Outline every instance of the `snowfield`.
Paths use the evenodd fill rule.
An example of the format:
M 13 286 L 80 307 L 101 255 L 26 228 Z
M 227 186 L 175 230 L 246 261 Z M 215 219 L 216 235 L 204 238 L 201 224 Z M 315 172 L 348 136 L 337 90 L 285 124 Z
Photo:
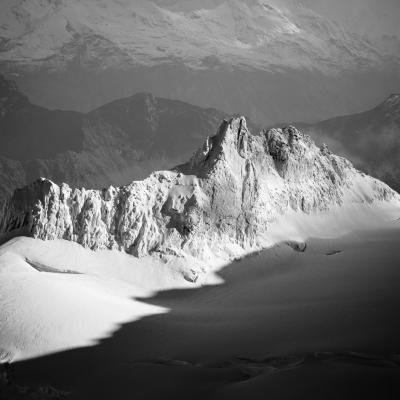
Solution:
M 164 308 L 150 306 L 134 300 L 132 298 L 150 293 L 149 288 L 158 280 L 153 278 L 149 268 L 146 273 L 150 282 L 147 288 L 128 280 L 134 270 L 136 276 L 146 277 L 134 268 L 134 260 L 129 263 L 123 263 L 117 254 L 109 255 L 91 254 L 87 251 L 80 251 L 80 246 L 66 242 L 39 243 L 35 240 L 27 238 L 19 238 L 1 247 L 0 260 L 1 326 L 0 345 L 3 355 L 2 361 L 16 361 L 70 348 L 95 344 L 100 339 L 111 335 L 122 323 L 155 313 L 166 312 Z M 32 267 L 28 260 L 39 260 L 41 264 L 52 268 L 54 272 L 41 272 Z M 172 281 L 171 275 L 159 268 L 158 275 L 169 277 Z M 64 273 L 65 266 L 81 273 Z M 131 270 L 130 275 L 127 270 L 128 265 Z M 114 268 L 114 273 L 109 269 Z
M 1 322 L 0 347 L 3 361 L 17 361 L 68 349 L 97 344 L 100 340 L 113 334 L 122 324 L 134 321 L 146 316 L 168 312 L 168 308 L 150 305 L 135 299 L 152 297 L 157 291 L 191 288 L 225 283 L 217 273 L 229 264 L 229 260 L 214 258 L 212 265 L 194 274 L 200 264 L 197 259 L 170 258 L 166 261 L 153 256 L 147 256 L 140 259 L 117 250 L 103 250 L 93 251 L 73 242 L 62 240 L 43 240 L 24 237 L 17 237 L 0 246 L 0 308 Z M 307 243 L 310 237 L 330 239 L 361 229 L 372 231 L 399 225 L 396 221 L 400 216 L 400 208 L 397 204 L 384 203 L 377 205 L 355 205 L 313 215 L 296 212 L 288 213 L 271 226 L 269 239 L 271 247 L 279 243 L 286 243 L 297 249 L 296 243 Z M 233 255 L 239 248 L 231 248 Z
M 118 252 L 107 250 L 94 252 L 72 242 L 17 238 L 2 246 L 0 252 L 0 344 L 2 361 L 12 361 L 14 386 L 6 387 L 5 395 L 28 385 L 33 392 L 39 383 L 69 394 L 69 398 L 122 399 L 128 396 L 156 399 L 165 394 L 184 399 L 189 391 L 195 399 L 228 399 L 261 398 L 268 390 L 272 399 L 291 399 L 295 396 L 322 398 L 328 387 L 331 398 L 353 398 L 360 394 L 398 396 L 400 329 L 397 321 L 400 287 L 398 242 L 400 235 L 399 221 L 394 221 L 383 229 L 354 232 L 339 238 L 307 240 L 305 252 L 295 251 L 283 242 L 257 255 L 232 263 L 219 271 L 219 285 L 206 286 L 190 283 L 171 269 Z M 30 263 L 52 266 L 54 272 L 38 272 Z M 328 236 L 330 226 L 324 226 Z M 64 273 L 67 269 L 76 273 Z

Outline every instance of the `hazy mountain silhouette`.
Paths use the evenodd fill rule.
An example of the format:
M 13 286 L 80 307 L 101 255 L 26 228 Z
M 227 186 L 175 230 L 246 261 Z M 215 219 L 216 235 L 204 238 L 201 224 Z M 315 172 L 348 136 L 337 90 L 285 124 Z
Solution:
M 383 102 L 374 108 L 365 112 L 351 115 L 341 116 L 314 124 L 299 124 L 320 144 L 325 141 L 331 150 L 349 158 L 361 169 L 386 182 L 396 190 L 400 191 L 400 94 L 392 94 Z
M 135 179 L 142 179 L 154 170 L 166 168 L 187 160 L 191 154 L 203 141 L 206 136 L 212 134 L 226 115 L 214 109 L 204 109 L 179 101 L 157 98 L 148 93 L 139 93 L 127 98 L 114 101 L 86 114 L 68 111 L 50 110 L 34 105 L 21 93 L 13 82 L 0 78 L 0 196 L 41 176 L 46 176 L 57 182 L 66 182 L 74 186 L 83 186 L 97 188 L 112 184 L 117 185 L 127 183 Z

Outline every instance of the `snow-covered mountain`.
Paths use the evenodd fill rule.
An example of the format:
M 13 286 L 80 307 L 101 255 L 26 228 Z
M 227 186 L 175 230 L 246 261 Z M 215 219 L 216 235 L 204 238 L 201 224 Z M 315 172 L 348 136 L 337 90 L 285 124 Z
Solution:
M 211 106 L 231 113 L 242 112 L 256 120 L 272 123 L 288 120 L 314 120 L 368 107 L 389 91 L 389 85 L 399 85 L 399 60 L 395 36 L 385 45 L 359 30 L 353 30 L 318 13 L 319 9 L 312 4 L 291 0 L 204 0 L 198 1 L 140 0 L 99 1 L 85 0 L 4 0 L 0 5 L 0 64 L 4 72 L 15 77 L 34 103 L 46 106 L 88 111 L 107 102 L 138 91 L 149 91 L 158 96 L 178 99 L 203 106 Z
M 371 41 L 375 41 L 383 37 L 400 37 L 400 28 L 398 22 L 399 2 L 396 0 L 337 0 L 333 1 L 329 0 L 302 0 L 303 4 L 311 8 L 316 12 L 336 21 L 347 30 L 365 36 Z
M 77 112 L 50 110 L 34 105 L 21 93 L 13 82 L 3 79 L 0 75 L 0 199 L 41 176 L 45 176 L 58 183 L 66 182 L 75 187 L 101 188 L 110 185 L 122 185 L 130 182 L 134 179 L 142 179 L 156 169 L 169 168 L 188 159 L 192 153 L 193 149 L 200 145 L 206 137 L 216 130 L 225 114 L 214 109 L 204 109 L 183 102 L 157 98 L 148 93 L 140 93 L 105 105 L 87 114 Z
M 327 143 L 332 150 L 352 160 L 357 167 L 384 181 L 396 190 L 400 191 L 400 94 L 392 94 L 382 103 L 370 110 L 356 114 L 337 117 L 314 124 L 301 124 L 302 128 L 320 144 Z
M 301 240 L 310 236 L 323 236 L 393 219 L 393 211 L 399 212 L 400 196 L 385 184 L 358 171 L 345 159 L 332 154 L 326 147 L 318 148 L 310 138 L 293 127 L 263 131 L 258 135 L 251 135 L 242 117 L 223 122 L 215 136 L 209 137 L 188 163 L 178 166 L 175 170 L 154 172 L 147 178 L 119 188 L 112 187 L 102 190 L 71 189 L 67 184 L 59 186 L 46 179 L 41 179 L 15 192 L 13 196 L 4 206 L 0 221 L 0 229 L 7 237 L 24 234 L 43 239 L 65 239 L 77 242 L 91 249 L 119 249 L 139 257 L 150 255 L 163 260 L 183 260 L 190 280 L 195 279 L 205 266 L 213 265 L 264 248 L 282 240 Z M 297 243 L 296 248 L 302 249 L 302 245 Z
M 277 0 L 271 1 L 258 0 L 170 1 L 94 1 L 86 0 L 60 1 L 37 0 L 27 1 L 5 1 L 2 10 L 3 25 L 1 30 L 4 43 L 1 60 L 58 67 L 74 60 L 79 55 L 81 62 L 100 68 L 127 66 L 131 64 L 156 65 L 163 59 L 180 58 L 187 65 L 202 69 L 215 58 L 214 62 L 232 63 L 254 68 L 265 69 L 284 67 L 316 69 L 330 72 L 365 64 L 376 65 L 381 64 L 381 54 L 363 38 L 346 32 L 338 25 L 324 18 L 298 2 Z

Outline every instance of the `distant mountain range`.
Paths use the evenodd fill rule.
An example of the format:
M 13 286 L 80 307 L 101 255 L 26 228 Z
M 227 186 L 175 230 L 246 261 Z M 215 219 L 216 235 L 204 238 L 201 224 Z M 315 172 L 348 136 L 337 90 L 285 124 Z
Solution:
M 376 107 L 366 112 L 334 118 L 314 124 L 298 124 L 304 131 L 311 135 L 318 144 L 325 142 L 332 151 L 345 156 L 353 161 L 358 168 L 388 183 L 391 187 L 400 192 L 400 94 L 393 94 Z
M 326 2 L 283 0 L 70 0 L 43 1 L 3 0 L 0 4 L 0 70 L 8 77 L 15 80 L 33 103 L 46 107 L 87 112 L 113 100 L 144 91 L 161 97 L 177 99 L 204 107 L 214 107 L 230 114 L 242 113 L 266 125 L 288 120 L 315 121 L 338 115 L 360 111 L 372 106 L 393 90 L 400 90 L 399 40 L 396 18 L 382 15 L 379 7 L 365 6 L 366 0 L 351 9 L 346 2 Z M 367 8 L 374 11 L 362 15 L 372 28 L 364 32 L 357 21 L 361 11 Z M 380 31 L 372 23 L 374 14 L 380 15 L 383 27 Z M 395 5 L 384 10 L 397 10 Z
M 50 110 L 31 104 L 13 82 L 0 77 L 0 198 L 42 176 L 47 177 L 57 183 L 65 182 L 74 187 L 101 188 L 111 185 L 122 185 L 134 180 L 143 179 L 155 170 L 170 168 L 185 161 L 210 133 L 216 130 L 222 120 L 229 115 L 214 109 L 205 109 L 182 102 L 155 97 L 148 93 L 141 93 L 106 104 L 86 114 L 72 111 Z M 294 124 L 314 139 L 318 145 L 327 144 L 329 149 L 352 160 L 356 167 L 384 181 L 400 192 L 400 95 L 393 95 L 376 107 L 363 113 L 339 117 L 313 124 L 298 123 Z M 248 120 L 249 129 L 257 135 L 262 126 Z
M 186 160 L 195 148 L 201 144 L 205 137 L 214 131 L 226 115 L 214 109 L 205 109 L 178 101 L 157 98 L 147 93 L 142 93 L 107 104 L 86 114 L 68 111 L 53 111 L 31 104 L 12 82 L 0 77 L 0 198 L 14 190 L 41 176 L 48 177 L 56 182 L 67 182 L 73 186 L 84 186 L 92 188 L 101 188 L 111 184 L 116 185 L 126 184 L 133 179 L 142 179 L 154 170 L 171 167 Z

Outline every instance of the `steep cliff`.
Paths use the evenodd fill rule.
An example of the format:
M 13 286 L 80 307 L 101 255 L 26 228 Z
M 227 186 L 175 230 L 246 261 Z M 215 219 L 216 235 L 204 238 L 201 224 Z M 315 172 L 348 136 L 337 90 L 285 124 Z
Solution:
M 178 166 L 174 170 L 153 172 L 147 179 L 119 188 L 110 187 L 103 190 L 72 189 L 66 184 L 59 186 L 46 179 L 41 179 L 18 191 L 6 202 L 0 221 L 0 232 L 23 232 L 40 239 L 53 239 L 60 238 L 75 241 L 90 249 L 116 248 L 137 256 L 152 255 L 162 257 L 192 257 L 210 264 L 215 258 L 224 259 L 240 256 L 277 242 L 276 229 L 277 224 L 286 230 L 284 219 L 289 215 L 311 218 L 343 212 L 343 225 L 353 227 L 351 207 L 364 210 L 363 218 L 367 220 L 379 209 L 379 219 L 392 218 L 385 206 L 400 209 L 400 196 L 385 184 L 356 170 L 349 161 L 330 153 L 326 146 L 318 148 L 310 138 L 293 127 L 263 131 L 258 135 L 251 135 L 243 118 L 234 118 L 229 121 L 224 121 L 215 136 L 209 137 L 188 163 Z M 329 231 L 328 222 L 322 229 Z

